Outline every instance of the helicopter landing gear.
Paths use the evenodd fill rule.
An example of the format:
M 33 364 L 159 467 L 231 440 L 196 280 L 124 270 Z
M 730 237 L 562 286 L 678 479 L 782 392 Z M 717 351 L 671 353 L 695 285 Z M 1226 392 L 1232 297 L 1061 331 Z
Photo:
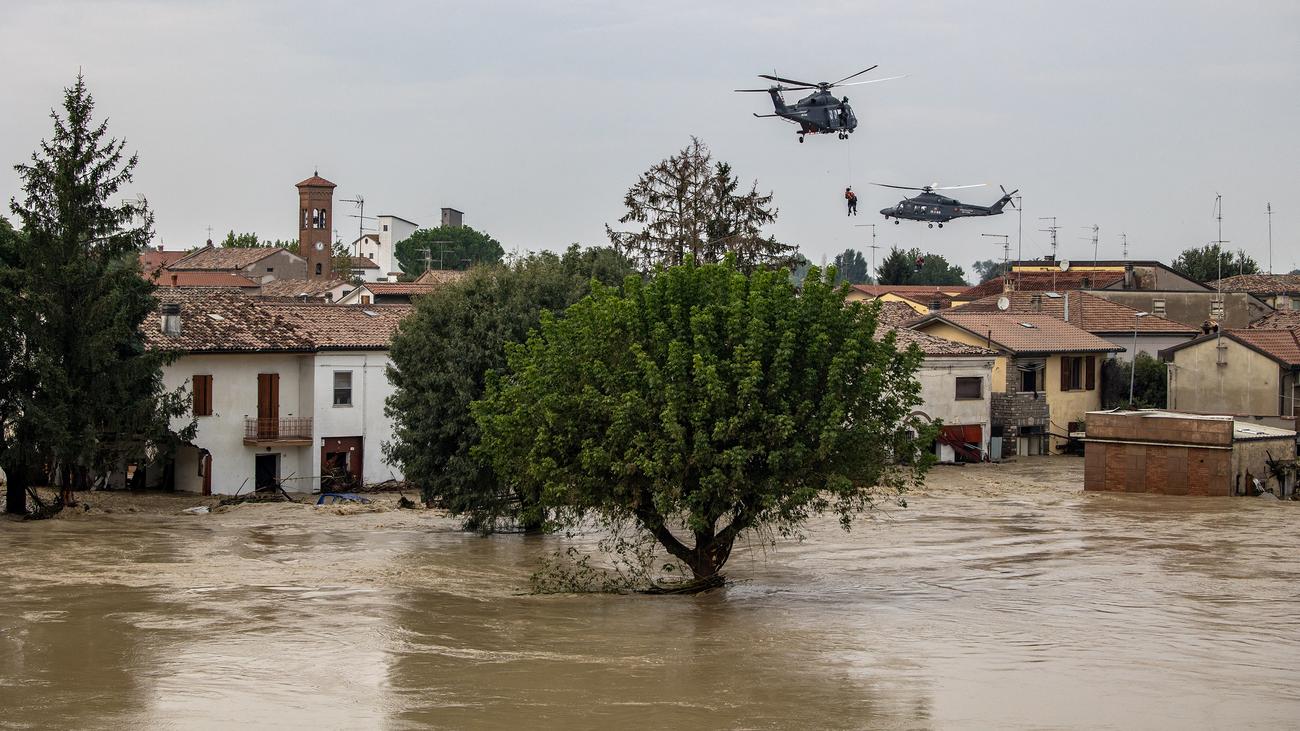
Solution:
M 804 143 L 804 137 L 801 133 L 798 138 L 799 143 Z
M 939 228 L 943 228 L 943 223 L 939 223 L 938 226 Z
M 894 220 L 895 225 L 899 225 L 900 223 L 900 221 L 896 219 L 897 220 Z
M 934 224 L 933 223 L 929 223 L 928 226 L 930 228 L 934 228 Z

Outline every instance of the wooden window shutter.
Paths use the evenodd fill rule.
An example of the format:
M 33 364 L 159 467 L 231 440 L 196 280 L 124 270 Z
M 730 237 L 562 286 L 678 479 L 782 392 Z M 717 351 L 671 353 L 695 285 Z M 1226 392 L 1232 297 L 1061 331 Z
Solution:
M 192 379 L 193 388 L 192 399 L 192 409 L 194 416 L 210 416 L 212 412 L 212 375 L 195 375 Z
M 1073 358 L 1066 356 L 1060 356 L 1060 391 L 1069 391 L 1071 386 L 1070 380 Z
M 1085 376 L 1086 382 L 1085 386 L 1086 390 L 1094 390 L 1096 387 L 1096 360 L 1095 356 L 1087 356 L 1085 362 L 1086 374 Z

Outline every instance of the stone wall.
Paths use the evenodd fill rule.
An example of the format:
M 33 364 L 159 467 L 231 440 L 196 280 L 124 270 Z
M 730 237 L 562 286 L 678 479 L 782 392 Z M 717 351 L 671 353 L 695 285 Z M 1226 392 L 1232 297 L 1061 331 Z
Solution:
M 1040 427 L 1043 433 L 1049 431 L 1050 417 L 1044 383 L 1039 383 L 1041 390 L 1035 393 L 1019 392 L 1021 375 L 1018 365 L 1036 365 L 1040 367 L 1040 379 L 1045 379 L 1044 358 L 1009 359 L 1005 371 L 1006 391 L 991 393 L 990 416 L 993 427 L 1001 427 L 1003 439 L 1002 453 L 1004 457 L 1015 456 L 1018 451 L 1017 441 L 1022 432 L 1022 426 Z

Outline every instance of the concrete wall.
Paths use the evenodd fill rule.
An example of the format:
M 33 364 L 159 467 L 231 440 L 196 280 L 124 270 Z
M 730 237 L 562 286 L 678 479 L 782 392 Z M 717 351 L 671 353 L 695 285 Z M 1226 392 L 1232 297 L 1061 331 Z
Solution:
M 384 414 L 385 401 L 395 391 L 385 372 L 391 361 L 386 351 L 360 351 L 356 352 L 328 352 L 318 354 L 313 361 L 315 417 L 314 423 L 317 460 L 322 439 L 338 437 L 363 437 L 363 459 L 362 476 L 368 483 L 403 478 L 400 468 L 385 461 L 381 446 L 393 439 L 392 422 Z M 352 371 L 352 406 L 333 406 L 333 375 L 335 371 Z M 312 486 L 319 488 L 319 465 Z
M 241 272 L 255 281 L 262 282 L 278 279 L 307 279 L 307 267 L 305 259 L 285 251 L 280 251 L 244 268 Z
M 1282 370 L 1275 361 L 1228 338 L 1209 339 L 1174 352 L 1168 380 L 1168 409 L 1206 413 L 1247 414 L 1274 416 L 1279 415 Z M 1220 342 L 1224 347 L 1225 365 L 1218 365 Z
M 987 454 L 991 432 L 990 401 L 994 358 L 990 357 L 926 357 L 917 375 L 923 401 L 918 410 L 930 420 L 941 420 L 946 425 L 977 425 L 981 427 L 983 442 L 981 447 Z M 957 377 L 978 377 L 982 379 L 982 397 L 978 399 L 955 399 Z
M 395 255 L 395 245 L 410 237 L 417 229 L 417 225 L 397 217 L 388 215 L 382 215 L 377 218 L 379 241 L 378 251 L 372 259 L 380 266 L 381 274 L 385 276 L 391 273 L 397 273 L 401 271 Z M 433 255 L 436 259 L 438 252 L 434 251 Z
M 1157 299 L 1164 301 L 1164 318 L 1199 328 L 1205 320 L 1211 319 L 1211 304 L 1217 293 L 1209 291 L 1144 291 L 1122 290 L 1093 290 L 1091 294 L 1143 311 L 1161 314 L 1155 306 Z M 1222 328 L 1241 328 L 1271 311 L 1246 293 L 1223 293 L 1225 316 L 1218 320 Z
M 1231 475 L 1234 494 L 1243 495 L 1254 495 L 1252 478 L 1258 478 L 1265 487 L 1273 490 L 1274 494 L 1283 497 L 1291 495 L 1295 487 L 1293 481 L 1281 482 L 1273 476 L 1268 465 L 1269 459 L 1287 461 L 1295 460 L 1296 454 L 1296 442 L 1294 438 L 1258 439 L 1236 441 L 1232 454 Z
M 214 494 L 233 494 L 242 487 L 246 491 L 252 490 L 255 472 L 255 454 L 280 454 L 279 477 L 314 474 L 313 463 L 300 447 L 257 447 L 244 445 L 245 417 L 257 417 L 257 377 L 259 373 L 278 373 L 280 377 L 279 394 L 280 417 L 311 416 L 310 404 L 303 401 L 301 383 L 304 360 L 311 359 L 309 354 L 246 354 L 212 355 L 186 355 L 163 369 L 163 383 L 168 390 L 183 386 L 190 390 L 192 375 L 212 375 L 213 415 L 197 417 L 198 431 L 193 442 L 196 447 L 207 449 L 213 456 L 212 490 Z M 196 450 L 181 450 L 176 463 L 176 490 L 201 492 L 203 478 L 198 475 Z M 173 428 L 180 428 L 189 423 L 189 416 L 173 421 Z
M 1159 358 L 1159 351 L 1173 346 L 1194 338 L 1197 334 L 1179 335 L 1168 335 L 1143 333 L 1139 332 L 1137 339 L 1137 347 L 1136 352 L 1140 353 L 1144 352 L 1154 358 Z M 1136 356 L 1132 353 L 1134 346 L 1133 334 L 1129 333 L 1094 333 L 1116 346 L 1124 348 L 1126 352 L 1120 353 L 1109 353 L 1106 357 L 1119 359 L 1125 362 L 1129 362 Z

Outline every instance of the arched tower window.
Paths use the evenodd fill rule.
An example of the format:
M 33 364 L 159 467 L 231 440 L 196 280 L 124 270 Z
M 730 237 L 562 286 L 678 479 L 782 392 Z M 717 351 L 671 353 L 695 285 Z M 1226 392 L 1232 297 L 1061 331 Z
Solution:
M 323 208 L 320 211 L 320 224 L 319 228 L 323 229 L 327 229 L 327 210 Z
M 306 230 L 309 226 L 309 213 L 307 208 L 302 208 L 302 228 Z
M 318 276 L 322 275 L 323 271 L 322 267 L 322 263 L 318 262 L 315 265 L 315 274 Z

